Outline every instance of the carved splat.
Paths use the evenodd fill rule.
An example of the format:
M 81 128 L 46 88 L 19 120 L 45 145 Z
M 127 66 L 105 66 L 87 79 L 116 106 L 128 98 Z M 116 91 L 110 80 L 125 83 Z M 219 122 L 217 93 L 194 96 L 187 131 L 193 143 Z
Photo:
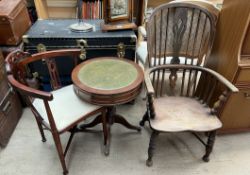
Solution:
M 187 20 L 188 10 L 184 8 L 180 8 L 182 9 L 177 9 L 175 13 L 173 28 L 174 39 L 173 40 L 173 57 L 171 61 L 171 64 L 178 64 L 180 63 L 179 54 L 180 50 L 182 46 L 182 44 L 183 36 L 186 30 L 187 26 Z
M 51 86 L 54 90 L 60 88 L 61 86 L 60 79 L 58 71 L 56 64 L 55 59 L 54 59 L 50 58 L 52 59 L 47 59 L 45 60 L 48 67 L 49 72 L 51 80 L 50 79 Z
M 178 79 L 177 74 L 177 69 L 172 69 L 170 70 L 171 72 L 169 76 L 169 81 L 171 89 L 174 89 L 176 85 L 177 77 Z

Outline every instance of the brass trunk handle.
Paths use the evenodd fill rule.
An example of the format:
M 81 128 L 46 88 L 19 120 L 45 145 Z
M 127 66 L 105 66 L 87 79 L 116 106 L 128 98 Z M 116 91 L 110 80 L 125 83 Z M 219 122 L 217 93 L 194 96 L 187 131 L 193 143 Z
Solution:
M 81 39 L 79 40 L 77 40 L 77 46 L 80 47 L 81 51 L 80 55 L 79 56 L 81 60 L 85 60 L 86 58 L 86 49 L 84 49 L 88 46 L 87 41 L 88 40 Z
M 120 58 L 124 58 L 125 56 L 125 48 L 126 50 L 125 45 L 124 43 L 119 43 L 117 47 L 117 56 Z

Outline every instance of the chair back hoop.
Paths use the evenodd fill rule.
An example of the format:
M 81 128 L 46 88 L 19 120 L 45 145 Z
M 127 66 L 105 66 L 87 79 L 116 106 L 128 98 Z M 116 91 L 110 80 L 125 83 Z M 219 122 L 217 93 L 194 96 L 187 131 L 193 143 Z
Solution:
M 49 77 L 45 77 L 49 79 L 52 90 L 58 89 L 62 86 L 61 84 L 59 72 L 57 67 L 57 63 L 61 63 L 59 62 L 66 58 L 71 58 L 72 60 L 72 69 L 77 65 L 80 61 L 79 62 L 80 49 L 64 49 L 66 50 L 61 50 L 47 51 L 38 53 L 31 55 L 31 54 L 19 51 L 15 51 L 9 54 L 6 60 L 6 65 L 8 72 L 11 72 L 14 76 L 14 77 L 24 84 L 28 85 L 30 83 L 27 83 L 27 78 L 38 77 L 40 77 L 38 73 L 31 70 L 30 64 L 35 62 L 39 62 L 40 66 L 43 67 L 44 71 L 48 71 L 48 73 Z
M 147 26 L 147 37 L 148 59 L 149 67 L 166 64 L 185 64 L 200 65 L 209 56 L 214 38 L 218 14 L 218 10 L 212 5 L 208 3 L 202 2 L 188 1 L 183 2 L 173 2 L 162 5 L 156 8 L 150 17 Z

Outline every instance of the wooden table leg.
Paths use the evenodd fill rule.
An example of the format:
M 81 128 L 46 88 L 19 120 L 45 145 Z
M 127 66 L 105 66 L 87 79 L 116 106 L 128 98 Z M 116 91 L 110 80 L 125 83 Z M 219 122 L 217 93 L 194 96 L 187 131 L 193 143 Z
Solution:
M 116 107 L 114 106 L 110 106 L 112 107 L 107 107 L 108 111 L 106 116 L 107 118 L 108 123 L 111 125 L 115 123 L 118 123 L 124 126 L 129 129 L 140 131 L 142 129 L 139 127 L 135 126 L 131 124 L 122 116 L 118 114 L 116 114 Z M 98 115 L 93 121 L 87 124 L 83 124 L 79 127 L 82 129 L 90 128 L 96 126 L 98 124 L 102 123 L 102 116 L 100 115 Z
M 112 107 L 107 107 L 107 113 L 106 117 L 107 125 L 107 129 L 108 131 L 106 141 L 105 140 L 106 145 L 104 145 L 104 153 L 106 156 L 109 155 L 110 146 L 111 134 L 111 125 L 115 124 L 113 123 L 118 123 L 124 126 L 129 129 L 140 131 L 141 131 L 141 128 L 133 125 L 128 122 L 123 116 L 116 114 L 116 107 L 114 106 L 110 106 Z M 98 124 L 102 123 L 102 116 L 100 115 L 98 115 L 93 121 L 87 124 L 83 124 L 79 127 L 83 130 L 96 126 Z
M 80 128 L 84 130 L 85 129 L 93 127 L 101 123 L 102 123 L 102 116 L 100 115 L 98 115 L 92 122 L 85 124 L 80 125 Z
M 133 125 L 128 122 L 123 116 L 116 114 L 114 116 L 114 123 L 118 123 L 124 126 L 129 129 L 140 131 L 141 131 L 141 128 Z

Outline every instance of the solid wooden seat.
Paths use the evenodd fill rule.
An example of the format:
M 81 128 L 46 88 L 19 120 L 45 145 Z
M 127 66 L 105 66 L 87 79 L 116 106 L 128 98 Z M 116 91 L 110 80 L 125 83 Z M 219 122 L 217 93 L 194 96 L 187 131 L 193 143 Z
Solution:
M 82 100 L 76 95 L 73 89 L 73 85 L 68 85 L 70 86 L 67 86 L 51 92 L 54 98 L 52 101 L 49 101 L 50 108 L 58 131 L 61 132 L 70 126 L 71 124 L 76 122 L 82 118 L 82 116 L 88 115 L 90 113 L 101 108 L 101 106 L 93 105 Z M 33 101 L 33 105 L 44 120 L 49 124 L 49 122 L 45 107 L 43 101 L 43 100 L 37 98 Z
M 174 97 L 164 97 L 158 98 L 154 100 L 155 114 L 155 118 L 150 120 L 150 124 L 153 129 L 164 132 L 169 132 L 190 131 L 211 131 L 220 128 L 222 125 L 221 121 L 217 117 L 216 115 L 211 114 L 211 109 L 195 99 L 196 98 L 178 97 Z

